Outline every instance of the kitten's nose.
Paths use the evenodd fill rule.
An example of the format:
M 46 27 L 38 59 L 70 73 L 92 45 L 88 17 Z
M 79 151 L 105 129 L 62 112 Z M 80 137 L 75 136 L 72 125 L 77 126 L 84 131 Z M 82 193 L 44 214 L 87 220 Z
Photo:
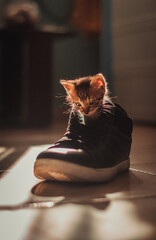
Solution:
M 89 108 L 85 109 L 84 108 L 84 113 L 87 114 L 89 113 Z

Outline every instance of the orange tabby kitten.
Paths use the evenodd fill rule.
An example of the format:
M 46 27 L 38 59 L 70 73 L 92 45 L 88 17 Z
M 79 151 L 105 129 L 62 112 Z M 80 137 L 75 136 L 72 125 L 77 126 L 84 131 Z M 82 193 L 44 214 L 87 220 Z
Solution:
M 98 118 L 100 115 L 102 107 L 105 102 L 105 101 L 109 99 L 108 94 L 107 84 L 105 79 L 103 75 L 101 74 L 96 74 L 98 75 L 85 77 L 74 80 L 61 80 L 60 82 L 64 87 L 67 93 L 67 99 L 71 104 L 74 109 L 79 111 L 82 116 L 84 125 L 89 119 L 91 119 Z

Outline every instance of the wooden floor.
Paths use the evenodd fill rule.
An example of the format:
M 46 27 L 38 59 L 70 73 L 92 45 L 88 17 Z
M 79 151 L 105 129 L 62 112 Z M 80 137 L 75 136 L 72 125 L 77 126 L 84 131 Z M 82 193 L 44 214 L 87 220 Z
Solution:
M 28 129 L 0 130 L 0 169 L 1 173 L 0 186 L 0 227 L 1 239 L 6 240 L 43 240 L 48 240 L 52 239 L 59 240 L 141 240 L 156 240 L 156 162 L 155 158 L 156 154 L 156 127 L 148 126 L 134 125 L 133 140 L 131 155 L 131 166 L 129 172 L 122 174 L 112 181 L 108 183 L 94 184 L 90 185 L 86 184 L 66 184 L 51 182 L 43 182 L 36 179 L 33 174 L 33 164 L 38 153 L 60 138 L 65 131 L 66 123 L 62 124 L 58 123 L 50 128 L 44 129 Z

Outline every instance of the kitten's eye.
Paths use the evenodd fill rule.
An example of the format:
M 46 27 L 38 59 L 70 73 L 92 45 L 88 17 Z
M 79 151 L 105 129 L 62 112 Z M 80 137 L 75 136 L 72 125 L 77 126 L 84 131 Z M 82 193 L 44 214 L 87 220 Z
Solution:
M 95 100 L 91 100 L 90 103 L 90 105 L 94 105 L 95 104 Z
M 75 105 L 79 107 L 82 105 L 78 102 L 76 102 Z

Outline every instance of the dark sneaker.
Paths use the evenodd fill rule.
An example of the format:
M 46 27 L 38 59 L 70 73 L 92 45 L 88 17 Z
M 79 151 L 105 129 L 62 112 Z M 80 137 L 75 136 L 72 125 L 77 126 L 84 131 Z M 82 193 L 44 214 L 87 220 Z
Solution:
M 91 121 L 86 125 L 82 124 L 77 112 L 72 112 L 69 121 L 66 133 L 62 139 L 61 139 L 45 151 L 40 153 L 37 158 L 34 167 L 34 173 L 37 178 L 48 180 L 69 181 L 101 182 L 108 181 L 114 178 L 116 175 L 129 169 L 130 161 L 129 157 L 132 139 L 131 137 L 132 131 L 132 120 L 128 117 L 126 113 L 118 104 L 112 105 L 111 103 L 107 103 L 103 108 L 101 115 L 98 119 Z

